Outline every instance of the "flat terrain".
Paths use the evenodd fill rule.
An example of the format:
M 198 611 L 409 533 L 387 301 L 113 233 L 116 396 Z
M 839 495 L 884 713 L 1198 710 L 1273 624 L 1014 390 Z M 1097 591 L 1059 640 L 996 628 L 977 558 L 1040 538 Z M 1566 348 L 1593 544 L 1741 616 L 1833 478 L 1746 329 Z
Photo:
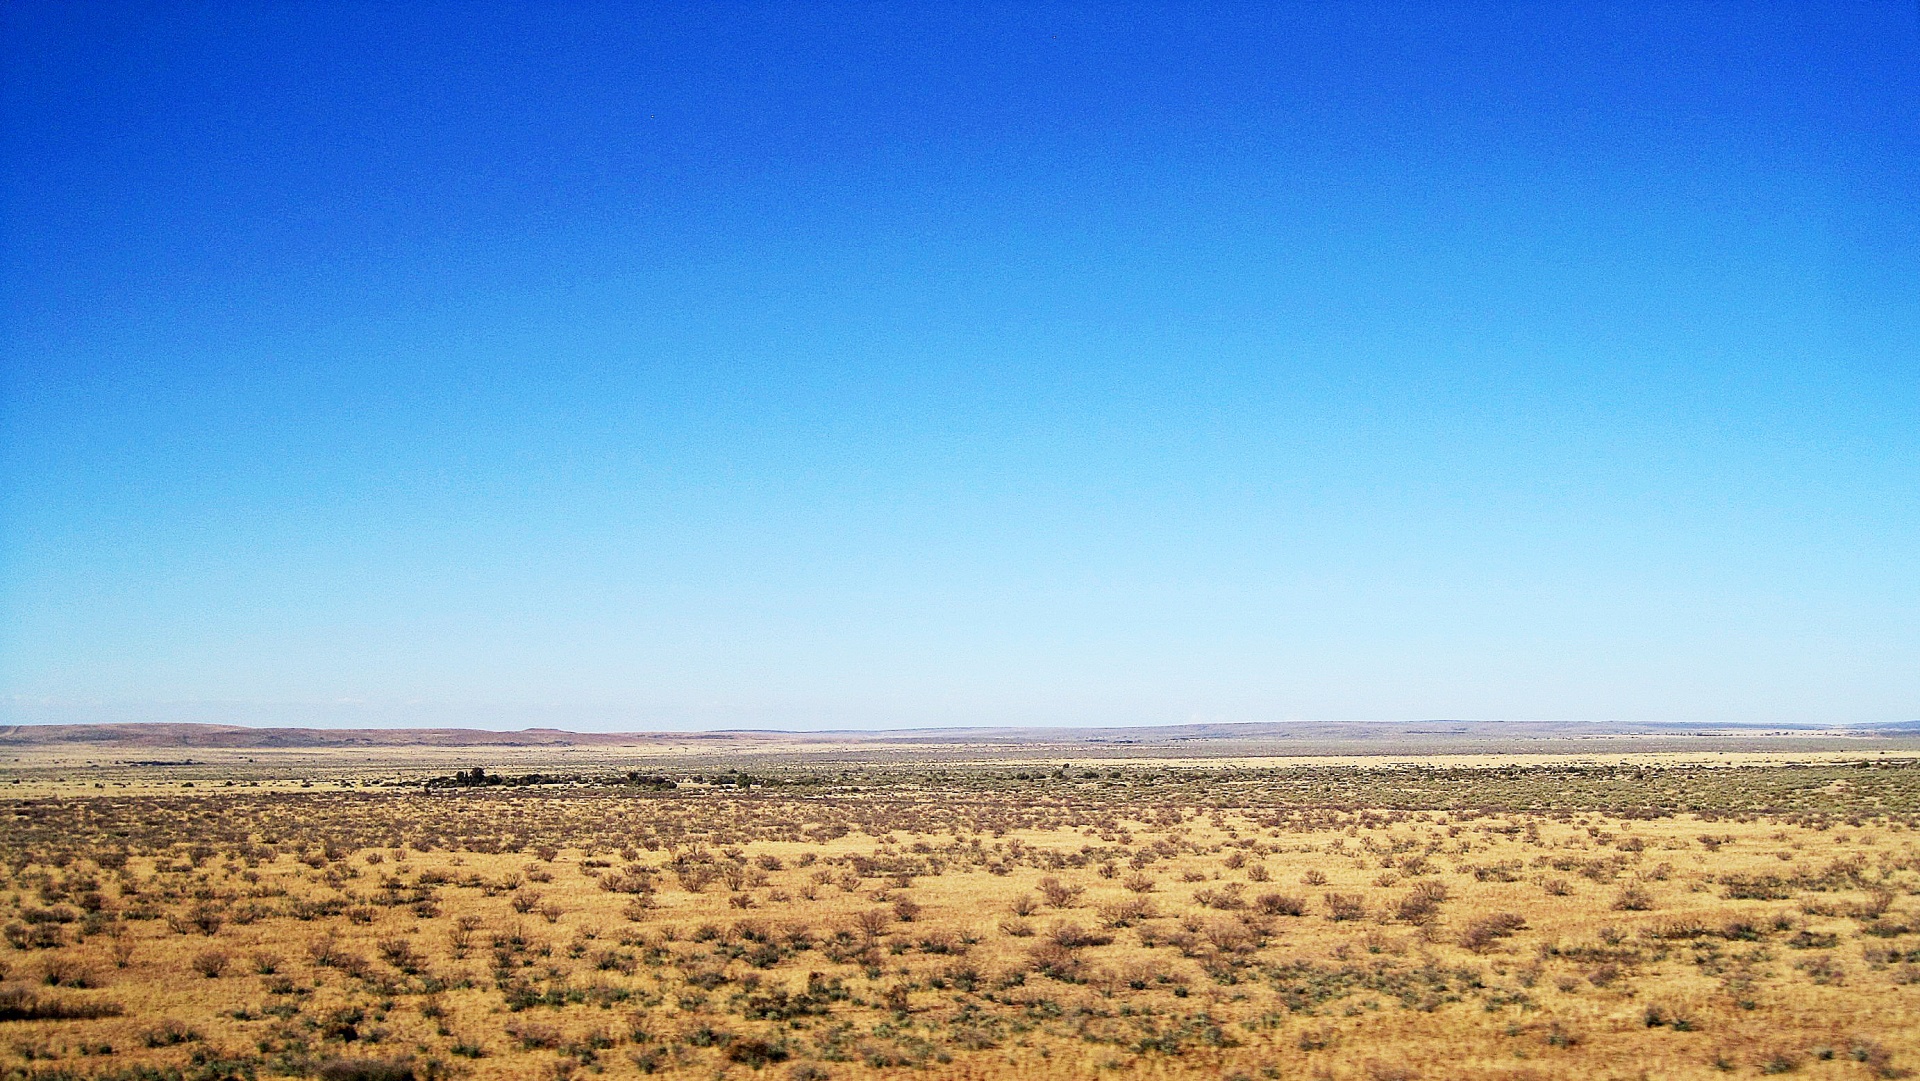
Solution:
M 0 1077 L 778 1077 L 1540 1078 L 1898 1077 L 1920 1068 L 1920 765 L 1905 736 L 1609 733 L 1580 749 L 1550 733 L 1514 756 L 1475 736 L 1321 756 L 1242 733 L 1095 746 L 1083 740 L 891 742 L 734 736 L 718 740 L 325 743 L 270 746 L 57 739 L 21 729 L 1 740 Z

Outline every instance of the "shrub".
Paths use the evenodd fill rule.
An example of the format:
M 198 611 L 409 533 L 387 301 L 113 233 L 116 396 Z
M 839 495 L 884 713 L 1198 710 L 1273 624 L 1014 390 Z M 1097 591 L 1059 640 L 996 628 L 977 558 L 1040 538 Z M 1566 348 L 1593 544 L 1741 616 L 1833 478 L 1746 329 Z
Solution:
M 560 1031 L 554 1026 L 532 1021 L 516 1021 L 505 1026 L 506 1033 L 519 1042 L 525 1050 L 558 1048 L 562 1039 Z
M 1618 910 L 1629 911 L 1646 911 L 1654 908 L 1654 900 L 1652 894 L 1641 886 L 1629 886 L 1620 891 L 1613 903 L 1613 907 Z
M 723 1056 L 729 1061 L 745 1065 L 757 1070 L 769 1064 L 784 1061 L 790 1056 L 786 1042 L 781 1039 L 768 1039 L 757 1037 L 739 1037 L 728 1043 Z
M 1299 917 L 1306 915 L 1307 901 L 1301 897 L 1273 892 L 1261 894 L 1254 899 L 1254 906 L 1262 915 Z
M 1527 925 L 1524 918 L 1515 913 L 1501 912 L 1472 921 L 1461 934 L 1461 945 L 1476 952 L 1485 950 L 1498 940 L 1506 938 Z
M 1444 884 L 1436 881 L 1427 881 L 1419 884 L 1396 904 L 1396 916 L 1406 923 L 1421 924 L 1429 922 L 1436 916 L 1440 905 L 1447 900 L 1448 890 Z
M 209 949 L 196 954 L 191 961 L 192 968 L 205 978 L 214 979 L 223 976 L 230 963 L 230 956 L 224 951 L 216 949 Z
M 1207 888 L 1196 891 L 1193 898 L 1195 902 L 1205 907 L 1226 911 L 1235 910 L 1245 907 L 1245 901 L 1242 895 L 1243 885 L 1237 882 L 1230 883 L 1218 890 Z
M 1103 946 L 1113 942 L 1113 936 L 1090 931 L 1070 922 L 1055 923 L 1047 936 L 1052 942 L 1064 948 L 1075 949 L 1092 946 Z
M 1208 923 L 1203 929 L 1204 936 L 1215 949 L 1223 953 L 1237 953 L 1251 951 L 1257 943 L 1259 937 L 1251 927 L 1236 919 L 1216 919 Z
M 30 925 L 17 922 L 10 922 L 0 932 L 11 946 L 19 950 L 36 949 L 58 949 L 66 944 L 64 928 L 54 922 Z
M 1084 971 L 1083 962 L 1074 950 L 1050 940 L 1035 945 L 1029 952 L 1029 962 L 1034 972 L 1065 982 L 1079 982 L 1083 977 Z
M 1329 892 L 1323 895 L 1330 919 L 1336 921 L 1349 921 L 1363 919 L 1366 913 L 1364 900 L 1360 895 Z
M 0 987 L 0 1021 L 85 1020 L 123 1016 L 123 1009 L 119 1003 L 101 1001 L 79 1002 L 56 998 L 43 998 L 24 987 Z
M 1064 884 L 1054 877 L 1049 876 L 1041 879 L 1037 887 L 1048 905 L 1057 908 L 1068 907 L 1075 903 L 1084 890 L 1083 886 Z
M 76 958 L 59 955 L 54 955 L 48 959 L 43 968 L 43 982 L 49 986 L 62 986 L 74 988 L 89 988 L 99 986 L 99 981 L 93 972 Z
M 158 1048 L 199 1041 L 202 1037 L 200 1033 L 176 1020 L 169 1019 L 164 1021 L 158 1026 L 143 1033 L 141 1037 L 143 1044 L 150 1048 Z
M 411 1064 L 405 1060 L 392 1061 L 358 1058 L 332 1058 L 322 1063 L 315 1072 L 320 1081 L 414 1081 L 415 1072 Z
M 1857 1039 L 1851 1044 L 1848 1054 L 1855 1061 L 1865 1065 L 1879 1077 L 1890 1078 L 1909 1076 L 1911 1071 L 1893 1066 L 1893 1054 L 1882 1045 L 1870 1039 Z
M 687 893 L 700 893 L 718 876 L 718 872 L 709 864 L 689 863 L 673 867 L 673 872 L 677 881 Z
M 1134 897 L 1100 905 L 1097 910 L 1103 924 L 1109 927 L 1126 927 L 1138 921 L 1152 918 L 1155 914 L 1153 902 L 1145 897 Z
M 389 937 L 378 942 L 378 950 L 384 960 L 393 967 L 409 974 L 419 972 L 421 959 L 411 943 L 403 937 Z

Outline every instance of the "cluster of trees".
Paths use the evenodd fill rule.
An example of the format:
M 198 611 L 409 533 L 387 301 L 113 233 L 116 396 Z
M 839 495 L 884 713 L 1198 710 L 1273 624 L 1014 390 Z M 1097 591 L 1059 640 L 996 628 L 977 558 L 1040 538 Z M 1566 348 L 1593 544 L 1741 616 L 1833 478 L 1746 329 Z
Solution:
M 505 778 L 497 774 L 489 775 L 483 767 L 476 766 L 469 770 L 458 771 L 449 778 L 432 778 L 427 783 L 427 787 L 483 787 L 507 783 Z
M 563 775 L 532 773 L 516 776 L 490 774 L 482 767 L 476 766 L 469 770 L 457 771 L 449 777 L 432 778 L 426 782 L 426 788 L 467 788 L 579 783 L 608 783 L 608 778 L 588 778 L 579 774 Z M 678 786 L 671 778 L 629 770 L 623 779 L 626 785 L 657 790 L 673 789 Z M 714 784 L 727 784 L 736 783 L 733 779 L 716 777 Z M 744 787 L 749 779 L 742 776 L 737 783 Z

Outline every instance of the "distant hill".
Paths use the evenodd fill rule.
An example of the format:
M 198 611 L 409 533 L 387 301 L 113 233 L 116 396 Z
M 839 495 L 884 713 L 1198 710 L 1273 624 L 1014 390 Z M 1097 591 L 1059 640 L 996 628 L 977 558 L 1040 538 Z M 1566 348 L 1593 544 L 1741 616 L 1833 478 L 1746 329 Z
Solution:
M 450 728 L 392 729 L 265 728 L 196 723 L 116 723 L 85 725 L 20 725 L 0 727 L 0 746 L 20 747 L 75 743 L 127 748 L 223 748 L 234 749 L 376 747 L 615 747 L 687 742 L 753 744 L 869 743 L 874 744 L 1044 744 L 1169 745 L 1192 742 L 1296 742 L 1387 743 L 1411 740 L 1556 740 L 1632 736 L 1745 736 L 1815 734 L 1868 738 L 1920 735 L 1920 721 L 1854 726 L 1703 724 L 1655 722 L 1577 722 L 1432 720 L 1401 722 L 1269 722 L 1218 724 L 1209 723 L 1135 728 L 969 728 L 868 731 L 790 732 L 754 731 L 579 733 L 555 729 L 504 731 Z
M 536 729 L 514 732 L 461 729 L 357 729 L 271 728 L 189 723 L 114 723 L 93 725 L 25 725 L 0 728 L 0 747 L 79 743 L 121 747 L 214 748 L 286 748 L 364 746 L 560 746 L 625 742 L 632 737 L 573 733 L 556 730 Z

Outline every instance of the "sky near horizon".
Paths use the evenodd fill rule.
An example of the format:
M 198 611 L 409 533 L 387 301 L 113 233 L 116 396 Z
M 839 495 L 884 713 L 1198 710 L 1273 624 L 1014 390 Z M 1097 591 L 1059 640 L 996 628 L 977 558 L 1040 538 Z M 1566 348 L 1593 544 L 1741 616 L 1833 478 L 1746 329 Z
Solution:
M 1911 0 L 1843 4 L 718 5 L 510 4 L 6 4 L 0 16 L 0 722 L 93 720 L 647 728 L 829 728 L 1423 718 L 1878 722 L 1920 718 L 1920 16 Z

